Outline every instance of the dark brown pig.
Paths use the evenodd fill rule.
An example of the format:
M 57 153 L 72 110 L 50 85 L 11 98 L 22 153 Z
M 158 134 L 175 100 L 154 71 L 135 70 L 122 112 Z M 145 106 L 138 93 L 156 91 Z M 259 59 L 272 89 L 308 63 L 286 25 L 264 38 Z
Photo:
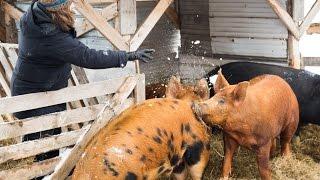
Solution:
M 190 100 L 205 100 L 209 98 L 209 90 L 205 79 L 201 80 L 196 86 L 187 86 L 181 85 L 180 80 L 174 77 L 170 82 L 166 93 L 169 98 L 155 99 L 148 100 L 125 111 L 99 132 L 94 138 L 84 152 L 83 156 L 77 164 L 73 175 L 73 179 L 126 179 L 130 180 L 141 179 L 155 179 L 162 174 L 173 174 L 178 179 L 185 179 L 187 170 L 189 171 L 193 179 L 201 179 L 204 170 L 209 159 L 210 149 L 209 140 L 210 136 L 206 126 L 196 118 L 191 108 L 192 104 Z M 174 99 L 179 98 L 180 100 Z
M 214 89 L 215 88 L 216 95 L 206 101 L 194 104 L 193 108 L 198 117 L 208 124 L 215 124 L 221 126 L 224 132 L 225 156 L 223 164 L 222 177 L 227 178 L 231 171 L 232 158 L 235 151 L 239 145 L 243 146 L 256 152 L 260 175 L 262 179 L 271 179 L 271 176 L 268 164 L 270 153 L 275 147 L 275 139 L 280 135 L 281 147 L 281 153 L 284 155 L 290 155 L 290 142 L 297 128 L 299 117 L 299 110 L 296 97 L 289 85 L 284 80 L 277 76 L 273 75 L 265 75 L 259 76 L 249 81 L 242 82 L 235 85 L 230 85 L 223 76 L 220 70 Z

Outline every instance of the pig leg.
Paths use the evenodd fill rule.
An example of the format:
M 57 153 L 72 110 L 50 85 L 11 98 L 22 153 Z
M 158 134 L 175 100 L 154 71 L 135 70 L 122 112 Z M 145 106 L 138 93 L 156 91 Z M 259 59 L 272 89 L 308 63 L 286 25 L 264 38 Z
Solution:
M 202 152 L 200 156 L 200 161 L 193 165 L 188 167 L 190 173 L 193 180 L 200 180 L 202 179 L 203 173 L 208 163 L 209 159 L 210 151 L 206 149 L 203 151 Z
M 288 121 L 290 121 L 289 125 L 282 131 L 280 135 L 281 153 L 283 156 L 287 156 L 291 154 L 290 145 L 290 143 L 297 129 L 298 123 L 298 118 L 299 120 L 298 113 L 294 113 L 291 117 L 291 118 L 292 119 L 288 118 Z
M 268 143 L 258 148 L 257 153 L 257 159 L 259 171 L 260 175 L 262 180 L 271 180 L 271 175 L 269 166 L 270 150 L 270 149 L 272 145 L 272 141 L 274 140 L 270 140 Z
M 272 144 L 270 150 L 270 156 L 274 156 L 273 155 L 276 149 L 276 141 L 277 143 L 276 139 L 278 138 L 275 138 L 272 140 Z
M 290 146 L 290 142 L 293 136 L 293 133 L 290 133 L 287 128 L 285 131 L 281 133 L 280 137 L 281 149 L 281 155 L 286 156 L 290 155 L 291 153 Z
M 184 161 L 180 162 L 176 167 L 175 166 L 173 170 L 173 174 L 175 178 L 175 179 L 179 180 L 183 180 L 186 179 L 187 171 L 186 166 Z
M 230 173 L 231 173 L 231 167 L 232 163 L 233 155 L 235 151 L 239 146 L 239 144 L 233 139 L 226 134 L 224 132 L 224 160 L 223 164 L 222 177 L 224 178 L 228 178 Z

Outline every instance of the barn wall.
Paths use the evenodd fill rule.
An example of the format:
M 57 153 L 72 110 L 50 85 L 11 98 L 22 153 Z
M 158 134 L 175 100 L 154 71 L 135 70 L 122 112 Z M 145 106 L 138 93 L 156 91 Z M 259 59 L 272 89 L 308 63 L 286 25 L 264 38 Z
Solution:
M 210 34 L 209 25 L 209 13 L 208 0 L 179 0 L 179 11 L 181 23 L 181 53 L 186 54 L 191 54 L 201 56 L 209 56 L 212 54 Z
M 154 55 L 154 60 L 149 63 L 140 63 L 141 72 L 146 74 L 146 83 L 164 82 L 168 77 L 177 72 L 178 68 L 178 60 L 175 58 L 178 51 L 178 46 L 180 46 L 180 35 L 179 30 L 175 29 L 173 25 L 169 19 L 164 15 L 159 21 L 141 46 L 141 48 L 152 48 L 156 49 L 156 53 Z M 99 50 L 113 49 L 113 47 L 98 31 L 94 30 L 79 38 L 79 40 L 91 48 Z M 137 2 L 137 13 L 138 27 L 150 13 L 156 4 L 153 2 Z M 85 69 L 89 77 L 89 80 L 93 81 L 107 79 L 111 77 L 120 76 L 121 74 L 114 75 L 111 70 L 93 70 Z M 30 5 L 30 3 L 17 3 L 16 6 L 25 12 Z M 78 13 L 76 13 L 76 21 L 80 21 L 84 18 Z M 94 7 L 97 11 L 106 6 L 96 6 Z
M 288 31 L 270 7 L 266 0 L 209 0 L 209 10 L 210 34 L 212 41 L 212 50 L 214 54 L 224 54 L 246 56 L 271 57 L 272 58 L 287 58 L 287 45 Z M 286 0 L 279 0 L 280 4 L 286 9 Z
M 203 56 L 218 55 L 246 56 L 257 57 L 264 57 L 285 60 L 287 59 L 287 45 L 288 31 L 270 7 L 266 0 L 179 0 L 181 23 L 181 52 L 185 54 L 190 54 Z M 287 0 L 280 0 L 281 5 L 286 8 Z M 195 45 L 196 40 L 198 40 L 202 43 Z

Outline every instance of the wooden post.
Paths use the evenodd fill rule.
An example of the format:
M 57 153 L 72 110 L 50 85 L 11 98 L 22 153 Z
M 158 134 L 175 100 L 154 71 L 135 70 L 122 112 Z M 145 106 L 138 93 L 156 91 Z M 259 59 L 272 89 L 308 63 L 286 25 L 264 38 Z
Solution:
M 134 96 L 135 102 L 136 104 L 140 103 L 144 101 L 146 97 L 145 90 L 145 76 L 144 74 L 140 76 L 139 77 L 137 81 L 137 84 L 134 90 Z
M 73 2 L 77 9 L 100 33 L 116 47 L 121 50 L 129 50 L 129 46 L 126 42 L 124 38 L 120 35 L 120 33 L 115 30 L 107 21 L 96 12 L 94 11 L 93 7 L 83 0 L 74 0 Z
M 137 28 L 137 21 L 136 4 L 136 0 L 119 0 L 119 10 L 120 28 L 120 33 L 123 35 L 127 35 L 134 34 Z
M 137 31 L 135 35 L 133 37 L 130 42 L 130 50 L 133 51 L 137 50 L 142 43 L 150 32 L 161 17 L 173 1 L 174 0 L 160 0 L 156 6 L 150 14 Z
M 6 42 L 9 43 L 17 43 L 18 41 L 17 29 L 16 27 L 15 20 L 19 20 L 17 19 L 21 17 L 21 14 L 16 12 L 16 9 L 10 8 L 13 6 L 5 2 L 2 2 L 2 4 L 4 11 L 5 26 L 6 32 Z M 6 2 L 12 3 L 16 1 L 14 0 L 10 0 Z M 11 18 L 9 14 L 13 15 Z
M 112 19 L 115 18 L 118 14 L 117 7 L 117 3 L 112 3 L 112 4 L 104 8 L 101 12 L 101 16 L 105 18 L 106 18 L 107 21 Z M 84 19 L 83 22 L 79 23 L 76 23 L 75 28 L 77 32 L 77 37 L 79 37 L 88 32 L 94 29 L 94 26 L 86 19 Z
M 289 66 L 290 66 L 296 69 L 300 69 L 301 67 L 301 55 L 299 49 L 299 40 L 296 39 L 292 33 L 289 33 L 288 42 L 288 50 L 289 62 Z M 303 5 L 303 0 L 292 0 L 290 1 L 291 5 L 292 18 L 296 26 L 300 25 L 299 24 L 299 19 L 301 19 L 301 15 L 303 18 L 303 10 L 300 9 L 304 6 L 301 6 L 302 3 Z
M 295 22 L 294 21 L 286 10 L 282 8 L 277 0 L 267 0 L 270 5 L 270 6 L 273 10 L 278 16 L 283 23 L 291 33 L 296 39 L 300 39 L 299 29 Z

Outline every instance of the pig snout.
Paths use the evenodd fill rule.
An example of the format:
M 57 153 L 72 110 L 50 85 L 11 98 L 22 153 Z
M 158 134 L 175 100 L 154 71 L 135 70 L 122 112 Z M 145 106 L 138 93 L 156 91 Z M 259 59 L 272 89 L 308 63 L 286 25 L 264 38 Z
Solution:
M 209 109 L 209 106 L 205 103 L 201 103 L 193 102 L 192 105 L 192 109 L 197 119 L 199 119 L 205 121 L 207 123 L 204 118 L 210 113 L 208 113 Z

